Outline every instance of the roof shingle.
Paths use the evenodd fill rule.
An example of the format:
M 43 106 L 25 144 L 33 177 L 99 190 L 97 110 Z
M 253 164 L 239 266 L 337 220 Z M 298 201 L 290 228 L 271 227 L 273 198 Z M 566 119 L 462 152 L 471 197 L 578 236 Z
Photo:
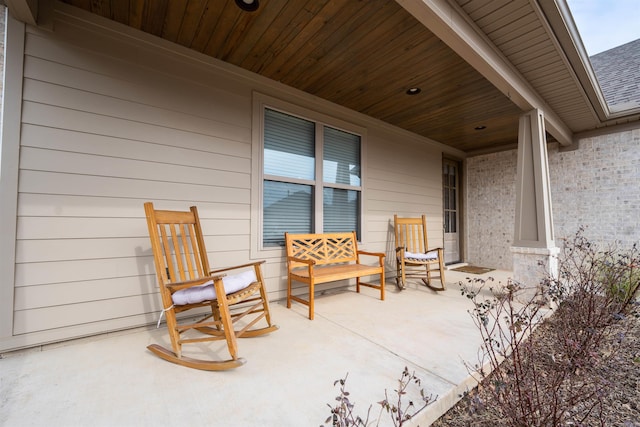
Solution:
M 590 57 L 591 63 L 608 105 L 612 112 L 617 112 L 629 109 L 640 107 L 640 39 L 639 39 L 594 55 Z

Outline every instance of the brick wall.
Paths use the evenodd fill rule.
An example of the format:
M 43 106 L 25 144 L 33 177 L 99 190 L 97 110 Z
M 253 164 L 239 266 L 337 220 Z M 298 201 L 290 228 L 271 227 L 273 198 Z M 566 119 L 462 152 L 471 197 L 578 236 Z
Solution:
M 560 245 L 562 237 L 570 237 L 582 226 L 586 227 L 585 236 L 595 242 L 603 245 L 616 244 L 624 248 L 640 241 L 640 228 L 637 223 L 640 216 L 640 128 L 601 136 L 586 138 L 579 141 L 579 150 L 561 152 L 556 144 L 549 145 L 549 159 L 553 214 L 556 245 Z M 467 255 L 465 259 L 469 263 L 512 270 L 513 264 L 510 248 L 513 241 L 515 209 L 516 149 L 506 152 L 496 153 L 469 158 L 466 163 L 467 189 L 466 197 L 467 215 Z
M 629 247 L 640 240 L 640 228 L 637 223 L 640 217 L 640 129 L 633 130 L 580 140 L 580 149 L 572 152 L 559 152 L 557 147 L 549 151 L 549 157 L 556 238 L 571 236 L 581 225 L 586 226 L 585 236 L 594 241 L 605 244 L 618 243 L 624 247 Z
M 467 222 L 466 233 L 467 251 L 465 257 L 465 261 L 473 264 L 505 269 L 511 269 L 512 259 L 510 248 L 513 242 L 514 229 L 516 186 L 516 170 L 517 150 L 507 151 L 469 158 L 466 163 L 466 205 Z

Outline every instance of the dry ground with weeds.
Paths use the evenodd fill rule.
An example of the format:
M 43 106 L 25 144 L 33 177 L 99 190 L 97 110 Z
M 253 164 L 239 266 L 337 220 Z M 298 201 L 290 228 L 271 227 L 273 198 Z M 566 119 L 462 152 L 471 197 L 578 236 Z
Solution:
M 622 345 L 613 345 L 616 349 L 598 369 L 597 374 L 600 378 L 594 378 L 594 381 L 603 381 L 607 386 L 603 389 L 602 400 L 602 412 L 601 417 L 591 416 L 583 426 L 640 427 L 640 319 L 637 315 L 628 315 L 613 325 L 612 339 L 618 339 L 622 336 Z M 480 391 L 475 400 L 479 397 L 484 404 L 479 410 L 474 403 L 474 390 L 432 425 L 434 427 L 496 427 L 508 425 L 495 402 L 492 402 L 488 393 Z M 548 334 L 543 327 L 533 333 L 542 334 Z

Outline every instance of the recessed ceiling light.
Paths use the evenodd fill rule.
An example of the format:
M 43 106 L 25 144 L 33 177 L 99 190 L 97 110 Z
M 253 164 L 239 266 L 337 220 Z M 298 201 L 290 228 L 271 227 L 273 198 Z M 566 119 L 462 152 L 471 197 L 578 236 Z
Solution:
M 407 95 L 416 95 L 420 93 L 421 91 L 422 90 L 418 87 L 412 87 L 406 90 L 406 92 Z
M 235 0 L 236 5 L 240 8 L 245 11 L 252 12 L 257 10 L 259 6 L 259 1 L 257 0 Z
M 473 129 L 478 130 L 482 130 L 486 129 L 486 126 L 484 125 L 481 125 L 477 126 Z

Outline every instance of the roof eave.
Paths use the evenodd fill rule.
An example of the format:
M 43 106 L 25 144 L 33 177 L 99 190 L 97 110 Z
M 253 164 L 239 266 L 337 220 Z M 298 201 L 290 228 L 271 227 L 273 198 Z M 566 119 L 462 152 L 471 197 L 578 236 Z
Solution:
M 532 0 L 537 2 L 552 28 L 556 38 L 576 76 L 578 81 L 591 105 L 595 114 L 600 122 L 604 123 L 612 118 L 612 113 L 609 108 L 592 66 L 588 55 L 566 0 Z
M 482 36 L 482 32 L 468 16 L 454 3 L 444 0 L 396 0 L 399 4 L 459 55 L 524 111 L 539 109 L 544 112 L 547 131 L 562 145 L 572 145 L 573 133 L 558 115 L 547 104 L 525 79 L 487 38 Z
M 18 21 L 30 24 L 35 26 L 37 22 L 38 12 L 39 0 L 2 0 L 0 3 L 4 3 L 12 14 Z

